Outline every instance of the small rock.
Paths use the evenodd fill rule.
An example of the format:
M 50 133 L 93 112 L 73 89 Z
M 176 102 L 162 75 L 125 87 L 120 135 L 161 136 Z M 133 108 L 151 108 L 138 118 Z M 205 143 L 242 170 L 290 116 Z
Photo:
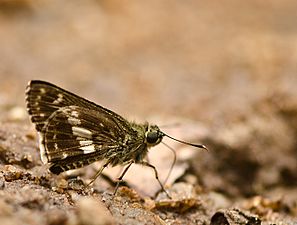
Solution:
M 68 186 L 68 181 L 66 179 L 60 178 L 62 179 L 58 179 L 57 178 L 56 183 L 57 188 L 64 189 L 66 189 Z
M 67 192 L 70 197 L 70 198 L 73 202 L 77 202 L 81 197 L 76 191 L 71 190 L 67 191 Z
M 110 225 L 115 224 L 115 222 L 111 214 L 110 213 L 100 200 L 94 198 L 88 197 L 83 197 L 78 200 L 77 204 L 78 208 L 78 224 L 85 225 Z
M 84 190 L 85 186 L 83 182 L 80 178 L 76 178 L 72 179 L 68 179 L 67 181 L 68 183 L 68 188 L 69 188 L 73 190 L 79 191 Z
M 217 211 L 212 217 L 211 220 L 211 225 L 224 225 L 241 224 L 260 225 L 261 223 L 261 221 L 258 216 L 250 214 L 251 213 L 247 212 L 234 208 L 236 209 L 226 209 Z
M 4 175 L 5 181 L 10 182 L 14 180 L 18 180 L 19 179 L 23 176 L 23 172 L 20 170 L 19 170 L 15 167 L 11 165 L 5 165 L 4 170 Z
M 194 186 L 190 184 L 184 183 L 180 182 L 182 183 L 177 183 L 173 185 L 170 189 L 167 190 L 169 194 L 171 197 L 171 199 L 168 199 L 165 193 L 160 193 L 157 197 L 155 203 L 155 209 L 173 211 L 181 213 L 183 213 L 189 210 L 190 209 L 195 208 L 202 207 L 202 203 L 201 201 L 196 194 Z
M 128 201 L 129 198 L 129 201 L 134 202 L 140 202 L 141 200 L 141 199 L 137 192 L 134 190 L 125 186 L 123 186 L 118 189 L 118 195 L 123 196 L 121 197 L 126 197 Z

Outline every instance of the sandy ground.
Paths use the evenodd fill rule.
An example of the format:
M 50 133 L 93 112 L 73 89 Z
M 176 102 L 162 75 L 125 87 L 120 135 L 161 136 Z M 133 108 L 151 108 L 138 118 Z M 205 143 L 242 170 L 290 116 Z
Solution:
M 246 2 L 232 0 L 211 2 L 199 1 L 155 1 L 85 0 L 63 1 L 0 0 L 0 221 L 1 225 L 28 224 L 70 225 L 103 224 L 297 224 L 297 88 L 297 37 L 296 20 L 297 2 L 292 0 L 276 1 L 260 1 L 254 0 Z M 125 178 L 126 186 L 121 187 L 115 197 L 113 182 L 118 176 L 122 168 L 108 168 L 102 178 L 96 180 L 92 188 L 85 189 L 84 184 L 90 180 L 100 166 L 100 162 L 76 171 L 70 171 L 58 176 L 51 174 L 40 160 L 36 133 L 25 110 L 24 95 L 27 82 L 32 79 L 47 80 L 104 106 L 132 121 L 147 121 L 158 124 L 164 131 L 174 137 L 195 143 L 202 143 L 210 149 L 206 152 L 167 139 L 163 141 L 177 151 L 177 161 L 165 186 L 172 199 L 162 193 L 152 171 L 134 164 Z M 161 144 L 150 150 L 149 159 L 158 169 L 161 181 L 165 180 L 173 159 L 172 152 Z

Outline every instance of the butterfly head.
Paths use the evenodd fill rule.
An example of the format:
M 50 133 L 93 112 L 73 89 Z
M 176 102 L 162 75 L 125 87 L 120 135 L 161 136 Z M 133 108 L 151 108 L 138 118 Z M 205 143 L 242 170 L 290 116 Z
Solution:
M 162 140 L 164 136 L 164 135 L 163 131 L 162 133 L 158 126 L 154 125 L 149 125 L 145 134 L 147 144 L 149 145 L 147 146 L 153 146 L 159 144 Z

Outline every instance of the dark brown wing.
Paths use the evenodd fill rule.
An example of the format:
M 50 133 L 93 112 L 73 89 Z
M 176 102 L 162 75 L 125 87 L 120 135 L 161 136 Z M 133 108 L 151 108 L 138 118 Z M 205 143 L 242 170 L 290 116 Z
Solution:
M 135 136 L 134 131 L 127 127 L 127 124 L 119 122 L 115 118 L 110 116 L 103 111 L 97 111 L 75 106 L 71 106 L 67 107 L 64 107 L 54 112 L 49 118 L 40 133 L 40 147 L 43 161 L 52 164 L 51 171 L 55 173 L 59 173 L 67 170 L 81 167 L 89 164 L 95 161 L 104 159 L 108 160 L 112 160 L 114 156 L 122 151 L 128 139 L 133 142 Z M 57 171 L 58 168 L 63 170 L 61 171 Z
M 77 168 L 87 165 L 97 160 L 106 159 L 111 159 L 121 152 L 125 148 L 129 148 L 128 143 L 131 145 L 139 140 L 137 133 L 125 119 L 113 112 L 65 90 L 47 82 L 41 81 L 31 81 L 28 85 L 26 92 L 26 96 L 27 108 L 32 121 L 35 125 L 40 137 L 40 147 L 42 162 L 51 164 L 50 170 L 57 174 L 66 170 Z
M 33 80 L 28 83 L 26 90 L 26 100 L 27 110 L 30 116 L 31 120 L 35 125 L 37 131 L 41 131 L 47 120 L 51 116 L 53 112 L 63 107 L 70 106 L 79 106 L 83 108 L 94 110 L 103 111 L 107 114 L 114 117 L 119 121 L 125 122 L 125 119 L 113 112 L 92 102 L 72 93 L 57 86 L 48 82 L 37 80 Z

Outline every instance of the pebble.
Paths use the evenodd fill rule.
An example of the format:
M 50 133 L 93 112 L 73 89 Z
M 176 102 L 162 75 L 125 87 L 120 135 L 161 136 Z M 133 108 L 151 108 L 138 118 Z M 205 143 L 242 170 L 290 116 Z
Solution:
M 111 214 L 102 202 L 98 199 L 93 198 L 89 197 L 81 197 L 77 202 L 77 206 L 78 206 L 77 210 L 78 220 L 79 224 L 86 225 L 111 225 L 116 224 Z
M 20 179 L 23 174 L 21 170 L 19 170 L 15 167 L 11 165 L 5 165 L 4 170 L 4 175 L 5 181 L 10 182 L 14 180 L 16 180 Z

